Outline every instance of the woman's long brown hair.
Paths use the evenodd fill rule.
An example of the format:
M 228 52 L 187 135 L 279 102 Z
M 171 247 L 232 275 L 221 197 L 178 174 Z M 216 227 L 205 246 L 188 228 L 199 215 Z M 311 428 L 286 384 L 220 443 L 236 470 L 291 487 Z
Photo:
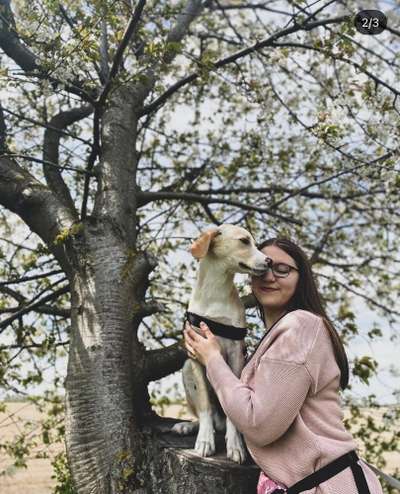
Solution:
M 310 263 L 302 249 L 290 240 L 286 238 L 273 238 L 265 241 L 258 245 L 258 249 L 261 250 L 265 247 L 273 245 L 278 247 L 284 251 L 294 259 L 299 270 L 299 277 L 295 292 L 289 303 L 287 310 L 290 311 L 298 309 L 307 310 L 322 317 L 329 331 L 334 350 L 336 360 L 341 372 L 340 385 L 343 390 L 348 386 L 349 378 L 349 368 L 347 356 L 344 347 L 336 330 L 327 315 L 325 310 L 313 276 Z M 257 310 L 265 326 L 264 311 L 262 305 L 257 301 Z

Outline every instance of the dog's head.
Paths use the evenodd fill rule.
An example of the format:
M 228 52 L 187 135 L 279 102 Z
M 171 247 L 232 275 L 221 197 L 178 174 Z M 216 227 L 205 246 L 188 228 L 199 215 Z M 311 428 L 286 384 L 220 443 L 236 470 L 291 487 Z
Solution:
M 235 225 L 228 224 L 224 224 L 217 227 L 211 228 L 202 233 L 193 243 L 190 249 L 193 256 L 198 259 L 208 256 L 214 260 L 223 263 L 227 271 L 232 272 L 246 273 L 253 275 L 261 275 L 268 269 L 268 265 L 266 256 L 256 248 L 255 242 L 251 234 L 243 228 Z

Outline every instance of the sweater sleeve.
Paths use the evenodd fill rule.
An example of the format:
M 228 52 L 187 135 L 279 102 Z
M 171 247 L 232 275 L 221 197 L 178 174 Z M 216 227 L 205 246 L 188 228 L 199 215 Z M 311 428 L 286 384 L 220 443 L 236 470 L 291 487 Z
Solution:
M 255 372 L 254 385 L 250 387 L 242 382 L 235 376 L 221 354 L 212 357 L 209 361 L 206 368 L 207 377 L 215 390 L 225 414 L 229 417 L 240 432 L 252 443 L 257 446 L 262 446 L 272 443 L 285 433 L 296 417 L 307 395 L 311 385 L 312 379 L 305 365 L 291 362 L 276 360 L 263 356 Z
M 299 310 L 288 314 L 275 329 L 264 353 L 258 357 L 255 364 L 254 375 L 250 385 L 238 379 L 220 354 L 214 355 L 207 364 L 206 374 L 217 395 L 225 413 L 248 440 L 257 446 L 267 445 L 275 441 L 286 432 L 297 416 L 309 392 L 313 393 L 315 385 L 313 376 L 308 365 L 308 359 L 323 325 L 320 318 L 306 311 Z

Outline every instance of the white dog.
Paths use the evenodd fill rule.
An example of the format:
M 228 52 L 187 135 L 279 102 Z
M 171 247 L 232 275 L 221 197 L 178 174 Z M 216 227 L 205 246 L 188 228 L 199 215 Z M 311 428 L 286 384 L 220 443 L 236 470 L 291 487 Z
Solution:
M 246 273 L 261 276 L 268 268 L 266 256 L 257 249 L 253 238 L 244 228 L 223 223 L 220 227 L 207 230 L 191 245 L 191 252 L 194 257 L 200 260 L 196 284 L 193 290 L 188 309 L 187 318 L 192 325 L 198 328 L 200 321 L 203 320 L 217 336 L 222 349 L 223 356 L 235 375 L 239 377 L 244 365 L 244 338 L 246 334 L 245 309 L 233 282 L 235 273 Z M 195 422 L 182 422 L 175 425 L 173 431 L 180 434 L 189 434 L 198 431 L 195 449 L 201 456 L 212 456 L 215 452 L 214 430 L 223 431 L 225 424 L 225 417 L 217 397 L 208 380 L 203 365 L 190 357 L 183 366 L 183 380 L 189 409 L 199 420 Z M 243 463 L 246 458 L 245 449 L 241 435 L 230 420 L 226 417 L 226 441 L 227 457 L 238 463 Z

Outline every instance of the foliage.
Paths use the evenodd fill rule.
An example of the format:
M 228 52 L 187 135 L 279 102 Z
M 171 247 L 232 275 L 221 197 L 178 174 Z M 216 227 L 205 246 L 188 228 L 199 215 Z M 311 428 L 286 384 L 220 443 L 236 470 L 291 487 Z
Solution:
M 71 476 L 67 461 L 66 455 L 62 452 L 57 455 L 52 462 L 52 466 L 54 471 L 52 478 L 56 480 L 57 483 L 54 490 L 54 494 L 77 494 L 73 487 L 72 482 Z
M 398 446 L 400 435 L 398 427 L 392 427 L 400 420 L 400 410 L 397 406 L 388 407 L 381 413 L 381 408 L 377 402 L 374 395 L 370 395 L 366 401 L 364 399 L 363 406 L 359 406 L 354 403 L 350 405 L 350 416 L 344 420 L 345 426 L 355 437 L 360 448 L 360 453 L 367 462 L 385 472 L 387 463 L 385 458 L 385 454 L 398 451 Z M 397 490 L 383 483 L 384 492 L 390 494 L 395 493 Z M 390 473 L 397 479 L 400 473 L 400 469 L 396 467 L 395 471 Z

